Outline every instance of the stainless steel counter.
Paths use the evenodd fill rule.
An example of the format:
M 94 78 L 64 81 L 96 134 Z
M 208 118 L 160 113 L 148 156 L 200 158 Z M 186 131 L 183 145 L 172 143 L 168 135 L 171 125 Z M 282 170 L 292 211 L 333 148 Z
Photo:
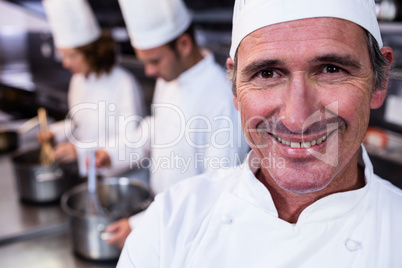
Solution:
M 0 268 L 70 268 L 115 267 L 116 263 L 106 262 L 95 262 L 81 259 L 72 252 L 72 246 L 70 241 L 68 219 L 67 215 L 62 210 L 58 202 L 50 204 L 32 204 L 24 203 L 20 201 L 10 154 L 0 154 Z M 36 142 L 36 132 L 34 129 L 30 135 L 25 135 L 21 145 L 24 147 L 30 147 L 33 141 Z
M 0 245 L 0 253 L 1 267 L 6 268 L 24 268 L 26 267 L 33 268 L 111 268 L 116 266 L 116 262 L 99 262 L 84 260 L 74 254 L 71 249 L 70 238 L 67 231 L 63 230 L 55 231 L 32 238 L 16 241 L 9 243 Z
M 0 168 L 1 172 L 0 187 L 0 213 L 1 217 L 0 226 L 0 244 L 10 241 L 30 236 L 51 230 L 57 230 L 65 229 L 67 225 L 67 217 L 60 207 L 58 203 L 41 205 L 29 204 L 22 203 L 19 198 L 15 181 L 15 177 L 9 155 L 5 155 L 0 158 Z

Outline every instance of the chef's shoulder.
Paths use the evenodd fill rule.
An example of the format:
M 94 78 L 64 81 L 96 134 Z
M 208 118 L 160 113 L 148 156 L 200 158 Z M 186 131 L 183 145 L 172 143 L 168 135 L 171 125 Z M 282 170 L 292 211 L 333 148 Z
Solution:
M 370 191 L 371 197 L 374 200 L 383 208 L 382 211 L 384 213 L 390 213 L 391 217 L 397 216 L 400 221 L 402 221 L 402 190 L 391 183 L 387 180 L 383 179 L 376 175 L 375 174 L 371 183 L 371 187 L 372 191 Z M 384 210 L 388 207 L 388 211 Z M 400 213 L 394 213 L 398 211 Z
M 214 61 L 208 69 L 208 71 L 204 73 L 202 78 L 205 84 L 209 84 L 211 86 L 207 88 L 216 94 L 221 95 L 231 96 L 231 83 L 227 76 L 226 70 L 220 65 L 216 62 Z
M 114 77 L 112 78 L 121 82 L 130 82 L 130 83 L 134 81 L 137 82 L 137 80 L 133 73 L 132 73 L 124 67 L 117 65 L 118 66 L 114 66 L 111 71 L 111 76 Z
M 361 220 L 364 222 L 374 222 L 376 227 L 380 232 L 369 234 L 372 236 L 372 240 L 376 240 L 373 238 L 376 234 L 378 238 L 380 240 L 387 236 L 387 244 L 392 245 L 390 248 L 394 253 L 402 251 L 402 245 L 399 240 L 402 236 L 402 229 L 401 225 L 402 219 L 402 190 L 392 184 L 388 181 L 378 177 L 375 174 L 371 181 L 370 190 L 368 193 L 369 197 L 365 200 L 370 200 L 367 204 L 367 208 L 371 213 L 367 212 Z
M 198 96 L 197 100 L 203 103 L 203 105 L 197 108 L 204 110 L 206 115 L 231 115 L 235 109 L 233 103 L 232 86 L 226 75 L 224 68 L 216 63 L 214 63 L 208 71 L 204 73 L 197 84 L 197 92 Z
M 132 94 L 132 90 L 137 91 L 141 89 L 140 85 L 138 81 L 132 73 L 126 69 L 120 66 L 114 66 L 111 70 L 108 76 L 107 80 L 105 80 L 103 86 L 113 90 L 115 97 L 130 97 L 126 94 Z
M 240 166 L 224 168 L 208 172 L 202 174 L 182 181 L 169 188 L 169 189 L 157 195 L 155 199 L 155 203 L 159 208 L 159 212 L 165 220 L 172 215 L 177 215 L 177 213 L 181 213 L 195 221 L 204 218 L 205 214 L 213 207 L 223 193 L 228 192 L 232 192 L 239 182 Z

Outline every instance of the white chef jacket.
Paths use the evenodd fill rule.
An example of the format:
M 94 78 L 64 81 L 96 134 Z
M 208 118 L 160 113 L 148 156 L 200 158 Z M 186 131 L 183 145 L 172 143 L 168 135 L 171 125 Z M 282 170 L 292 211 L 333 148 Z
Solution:
M 152 107 L 152 117 L 146 119 L 149 133 L 144 133 L 144 127 L 135 136 L 148 136 L 148 142 L 141 149 L 139 156 L 128 158 L 133 159 L 145 158 L 149 159 L 150 171 L 150 182 L 152 190 L 156 193 L 161 192 L 180 181 L 208 171 L 239 164 L 243 162 L 249 150 L 242 131 L 239 114 L 234 106 L 231 86 L 222 67 L 215 62 L 213 54 L 203 49 L 204 58 L 194 66 L 184 72 L 175 80 L 167 82 L 159 78 L 156 83 Z M 134 228 L 142 214 L 130 218 L 130 226 Z
M 150 177 L 151 187 L 157 193 L 164 191 L 172 185 L 184 179 L 224 166 L 232 166 L 243 162 L 248 150 L 242 130 L 238 111 L 234 108 L 231 85 L 226 76 L 225 72 L 215 61 L 212 53 L 204 52 L 204 57 L 199 63 L 183 73 L 175 80 L 168 82 L 158 78 L 155 90 L 152 109 L 155 129 L 151 141 L 151 148 L 150 155 L 153 162 Z
M 89 149 L 103 149 L 108 152 L 111 158 L 112 168 L 104 170 L 104 175 L 109 176 L 118 174 L 129 168 L 128 162 L 118 158 L 119 150 L 124 150 L 126 135 L 130 135 L 135 129 L 144 114 L 144 109 L 142 91 L 140 86 L 136 79 L 126 70 L 118 66 L 114 66 L 108 74 L 102 74 L 98 77 L 95 73 L 91 73 L 87 78 L 82 74 L 74 74 L 71 78 L 68 95 L 69 115 L 71 119 L 51 126 L 50 130 L 55 133 L 55 137 L 57 142 L 70 140 L 76 147 L 81 176 L 86 174 L 86 167 L 85 160 Z M 139 117 L 134 119 L 135 114 Z
M 185 181 L 174 186 L 167 191 L 157 196 L 140 224 L 127 239 L 117 266 L 121 268 L 138 267 L 209 267 L 262 267 L 302 267 L 311 268 L 320 267 L 397 268 L 402 267 L 402 191 L 374 174 L 372 165 L 364 148 L 362 152 L 365 168 L 366 185 L 362 189 L 329 195 L 313 203 L 302 212 L 296 224 L 291 224 L 279 218 L 269 192 L 255 176 L 247 161 L 241 168 L 218 171 L 213 174 L 205 174 Z

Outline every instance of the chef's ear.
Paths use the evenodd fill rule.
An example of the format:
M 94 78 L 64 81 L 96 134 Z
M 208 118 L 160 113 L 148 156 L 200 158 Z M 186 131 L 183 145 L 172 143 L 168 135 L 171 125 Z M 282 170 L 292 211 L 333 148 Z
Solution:
M 230 57 L 228 57 L 226 61 L 226 65 L 229 72 L 233 72 L 234 64 L 234 62 L 232 58 Z
M 386 76 L 385 82 L 382 84 L 380 88 L 375 88 L 373 93 L 372 94 L 371 102 L 370 107 L 372 109 L 376 109 L 382 106 L 383 103 L 386 97 L 388 85 L 389 78 L 389 74 L 391 69 L 392 64 L 394 60 L 394 55 L 393 50 L 389 47 L 383 47 L 382 49 L 381 47 L 381 52 L 387 62 L 388 62 Z
M 237 96 L 233 95 L 233 101 L 235 108 L 239 111 L 238 103 Z
M 232 83 L 233 102 L 236 109 L 239 110 L 238 108 L 238 104 L 236 88 L 234 75 L 234 64 L 235 66 L 233 59 L 230 57 L 228 57 L 226 62 L 227 74 L 229 79 Z
M 189 34 L 183 34 L 177 38 L 176 47 L 178 53 L 183 57 L 186 57 L 190 55 L 194 46 L 194 44 Z

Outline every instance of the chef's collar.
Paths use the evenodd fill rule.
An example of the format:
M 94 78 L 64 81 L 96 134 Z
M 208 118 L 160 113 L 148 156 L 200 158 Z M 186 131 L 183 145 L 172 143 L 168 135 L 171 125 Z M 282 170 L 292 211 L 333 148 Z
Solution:
M 200 74 L 204 73 L 206 68 L 211 65 L 214 61 L 214 56 L 210 51 L 206 49 L 202 49 L 201 51 L 203 58 L 202 60 L 201 60 L 193 66 L 179 75 L 177 79 L 179 83 L 180 84 L 193 83 L 193 77 L 199 74 Z
M 301 214 L 296 225 L 312 222 L 333 220 L 334 219 L 340 217 L 353 210 L 361 200 L 367 193 L 374 175 L 373 172 L 373 167 L 364 146 L 362 145 L 359 151 L 359 157 L 360 161 L 363 165 L 366 183 L 365 187 L 355 190 L 332 194 L 318 200 L 306 208 Z M 238 177 L 241 181 L 238 186 L 235 192 L 238 196 L 265 211 L 269 214 L 275 217 L 279 217 L 270 193 L 266 187 L 256 178 L 256 174 L 260 167 L 256 158 L 258 158 L 257 154 L 252 150 L 248 155 L 243 165 L 242 174 Z

